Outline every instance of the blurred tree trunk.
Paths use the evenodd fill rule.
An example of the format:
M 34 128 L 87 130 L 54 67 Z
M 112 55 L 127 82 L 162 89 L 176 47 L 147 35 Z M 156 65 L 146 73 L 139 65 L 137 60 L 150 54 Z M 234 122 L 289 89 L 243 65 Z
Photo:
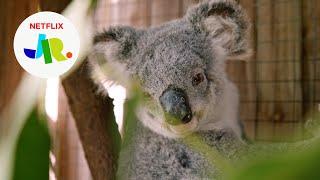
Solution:
M 22 75 L 24 71 L 20 66 L 16 60 L 13 49 L 13 42 L 15 33 L 18 27 L 22 21 L 33 13 L 37 12 L 38 2 L 37 0 L 32 1 L 26 0 L 12 0 L 8 1 L 2 0 L 0 2 L 0 64 L 1 62 L 0 69 L 0 113 L 2 111 L 9 101 L 15 91 L 15 89 L 19 83 Z
M 87 63 L 85 62 L 74 72 L 67 77 L 62 83 L 64 87 L 72 114 L 74 118 L 88 163 L 92 175 L 94 179 L 114 179 L 116 171 L 118 154 L 120 147 L 120 135 L 118 131 L 116 123 L 114 119 L 112 100 L 109 98 L 103 98 L 97 94 L 97 88 L 89 77 L 89 73 Z

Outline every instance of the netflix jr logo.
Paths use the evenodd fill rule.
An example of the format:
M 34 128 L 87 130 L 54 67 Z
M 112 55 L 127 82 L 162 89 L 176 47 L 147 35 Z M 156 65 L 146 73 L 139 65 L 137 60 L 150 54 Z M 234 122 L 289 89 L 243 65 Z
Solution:
M 37 49 L 32 49 L 24 48 L 24 52 L 27 57 L 31 59 L 38 59 L 43 56 L 45 64 L 49 64 L 52 63 L 52 56 L 58 62 L 64 61 L 68 58 L 72 58 L 72 52 L 67 52 L 65 56 L 62 52 L 64 47 L 62 39 L 57 38 L 52 38 L 48 39 L 46 38 L 46 34 L 39 34 L 38 37 Z
M 53 12 L 40 12 L 30 16 L 22 22 L 17 30 L 14 41 L 14 49 L 16 57 L 20 65 L 28 72 L 33 75 L 44 78 L 57 77 L 69 70 L 76 61 L 79 52 L 80 44 L 78 33 L 76 29 L 68 19 L 61 15 Z

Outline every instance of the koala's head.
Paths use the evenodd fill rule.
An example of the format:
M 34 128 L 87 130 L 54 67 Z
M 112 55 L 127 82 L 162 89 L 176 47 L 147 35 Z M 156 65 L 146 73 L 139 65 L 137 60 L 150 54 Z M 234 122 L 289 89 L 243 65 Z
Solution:
M 225 60 L 242 56 L 248 53 L 248 40 L 247 33 L 249 26 L 245 13 L 237 3 L 227 0 L 211 0 L 200 4 L 188 10 L 187 14 L 181 19 L 170 22 L 161 26 L 143 30 L 126 27 L 113 27 L 95 37 L 95 53 L 99 53 L 103 54 L 104 60 L 110 64 L 125 70 L 132 78 L 137 79 L 149 100 L 144 106 L 140 108 L 140 116 L 144 124 L 148 126 L 156 132 L 169 136 L 176 137 L 200 129 L 199 124 L 206 124 L 202 122 L 214 121 L 214 111 L 218 110 L 219 105 L 223 100 L 223 93 L 227 79 L 224 68 Z

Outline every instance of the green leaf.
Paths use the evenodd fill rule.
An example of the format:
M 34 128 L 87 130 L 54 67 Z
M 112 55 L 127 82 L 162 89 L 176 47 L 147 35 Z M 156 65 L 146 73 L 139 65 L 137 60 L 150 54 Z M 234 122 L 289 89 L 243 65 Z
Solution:
M 237 172 L 232 177 L 227 179 L 242 180 L 267 180 L 271 179 L 278 180 L 299 180 L 316 179 L 320 179 L 320 174 L 319 170 L 320 164 L 320 144 L 316 144 L 311 148 L 305 150 L 301 152 L 292 152 L 276 154 L 271 157 L 267 159 L 263 159 L 252 162 L 248 164 L 243 164 L 243 167 L 239 168 Z
M 13 180 L 44 180 L 49 178 L 49 158 L 50 142 L 50 138 L 47 127 L 44 120 L 37 114 L 36 110 L 33 110 L 29 116 L 20 134 L 18 139 L 17 144 L 15 151 L 15 156 L 13 172 Z

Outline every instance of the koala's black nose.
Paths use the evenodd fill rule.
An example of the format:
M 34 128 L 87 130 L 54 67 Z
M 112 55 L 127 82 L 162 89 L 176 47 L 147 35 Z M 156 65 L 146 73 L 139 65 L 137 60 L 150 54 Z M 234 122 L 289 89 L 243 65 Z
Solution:
M 192 114 L 191 109 L 189 105 L 187 97 L 184 92 L 180 89 L 174 88 L 167 88 L 162 95 L 159 100 L 160 100 L 161 105 L 165 113 L 166 122 L 172 125 L 176 125 L 183 124 L 190 122 L 192 118 Z

